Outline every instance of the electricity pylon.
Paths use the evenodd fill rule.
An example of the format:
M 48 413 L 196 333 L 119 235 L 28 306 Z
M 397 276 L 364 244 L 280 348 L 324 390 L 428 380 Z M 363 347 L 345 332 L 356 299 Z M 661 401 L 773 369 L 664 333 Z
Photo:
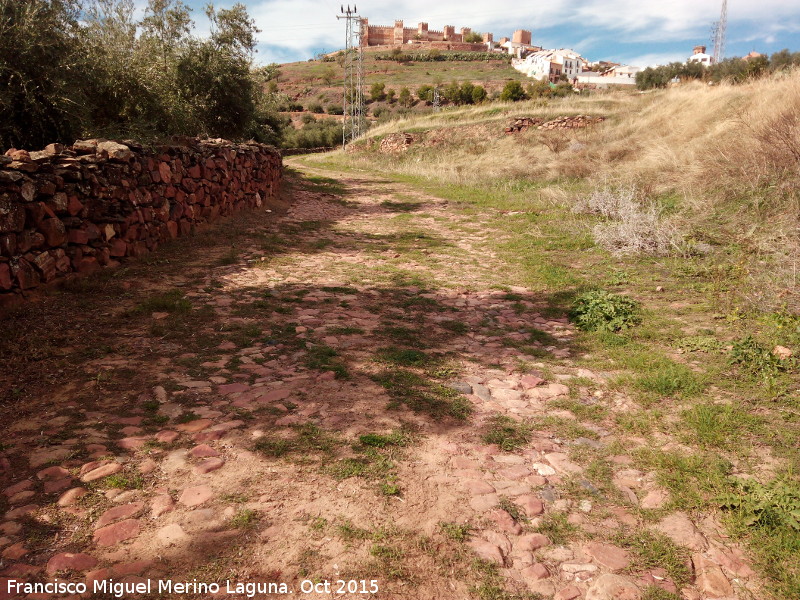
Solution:
M 343 131 L 343 147 L 346 147 L 348 142 L 357 139 L 366 131 L 365 106 L 363 88 L 364 73 L 363 68 L 362 23 L 361 17 L 357 15 L 357 6 L 341 5 L 342 16 L 337 16 L 337 19 L 346 20 L 346 42 L 344 58 Z
M 724 56 L 727 21 L 727 0 L 722 0 L 721 12 L 719 21 L 714 24 L 713 33 L 713 41 L 714 45 L 713 56 L 713 63 L 717 65 Z

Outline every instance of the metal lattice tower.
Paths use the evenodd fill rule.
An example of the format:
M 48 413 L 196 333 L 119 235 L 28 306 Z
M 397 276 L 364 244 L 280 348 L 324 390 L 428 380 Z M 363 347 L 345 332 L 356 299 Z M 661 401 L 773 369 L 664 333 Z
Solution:
M 438 86 L 436 86 L 433 91 L 433 107 L 434 111 L 438 112 L 440 110 L 441 106 L 440 90 Z
M 364 74 L 363 67 L 362 20 L 357 14 L 357 6 L 342 5 L 341 10 L 343 16 L 337 16 L 337 19 L 346 20 L 346 42 L 344 58 L 343 131 L 343 146 L 361 136 L 366 131 L 365 107 L 363 87 Z
M 714 24 L 713 33 L 713 41 L 714 45 L 713 56 L 713 63 L 717 65 L 724 56 L 727 21 L 727 0 L 722 0 L 721 12 L 719 21 Z

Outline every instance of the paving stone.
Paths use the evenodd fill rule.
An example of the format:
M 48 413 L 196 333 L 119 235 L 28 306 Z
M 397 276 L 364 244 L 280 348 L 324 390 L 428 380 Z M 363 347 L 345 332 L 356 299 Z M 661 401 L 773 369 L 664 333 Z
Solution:
M 482 513 L 497 506 L 499 502 L 499 496 L 496 494 L 486 494 L 471 497 L 469 501 L 471 508 L 477 512 Z
M 556 474 L 556 470 L 552 466 L 542 463 L 533 463 L 532 468 L 541 476 L 551 476 Z
M 676 512 L 665 517 L 654 527 L 663 533 L 678 545 L 686 547 L 696 551 L 701 551 L 706 549 L 707 543 L 703 535 L 699 532 L 686 514 L 681 512 Z
M 148 439 L 144 437 L 127 437 L 119 439 L 115 442 L 118 447 L 124 450 L 129 451 L 135 451 L 140 449 L 144 446 Z
M 156 518 L 166 513 L 174 510 L 175 506 L 173 499 L 167 494 L 159 494 L 152 499 L 151 506 L 151 517 Z
M 566 454 L 555 452 L 557 453 L 549 453 L 545 455 L 545 458 L 556 471 L 567 475 L 583 473 L 583 468 L 570 460 Z M 541 476 L 544 473 L 538 472 Z
M 585 600 L 640 600 L 641 593 L 637 585 L 630 579 L 614 574 L 601 574 L 597 579 L 592 582 L 587 590 Z
M 659 489 L 654 489 L 649 491 L 641 501 L 640 506 L 644 509 L 658 509 L 663 507 L 669 499 L 669 495 L 666 491 Z
M 8 500 L 9 504 L 13 505 L 17 505 L 24 504 L 34 497 L 36 496 L 36 492 L 29 490 L 20 492 L 12 496 Z
M 33 489 L 34 485 L 35 485 L 33 481 L 29 480 L 24 480 L 19 482 L 4 489 L 3 494 L 8 497 L 14 496 L 20 492 Z
M 95 567 L 98 563 L 97 559 L 88 554 L 80 553 L 75 554 L 71 553 L 60 553 L 53 556 L 48 562 L 46 567 L 46 571 L 50 576 L 60 571 L 70 570 L 75 571 L 86 571 Z
M 224 466 L 225 462 L 222 458 L 212 457 L 203 460 L 196 464 L 194 468 L 195 473 L 200 474 L 206 474 L 217 470 Z
M 74 504 L 82 497 L 88 493 L 86 489 L 79 487 L 75 487 L 63 493 L 58 499 L 57 504 L 60 507 L 66 507 Z
M 461 483 L 471 495 L 493 494 L 496 490 L 492 485 L 482 480 L 465 480 Z
M 29 464 L 31 468 L 36 468 L 48 463 L 53 462 L 60 461 L 66 458 L 72 451 L 70 448 L 64 447 L 37 451 L 31 453 L 29 457 Z
M 232 384 L 221 385 L 217 388 L 219 393 L 223 395 L 227 395 L 237 393 L 245 392 L 249 390 L 250 386 L 246 384 L 240 383 L 230 383 Z
M 22 524 L 12 521 L 7 521 L 0 524 L 0 532 L 4 535 L 18 535 L 22 530 Z
M 209 427 L 214 423 L 209 419 L 198 419 L 191 421 L 177 425 L 175 428 L 180 431 L 188 433 L 196 433 Z
M 574 600 L 581 597 L 582 593 L 580 589 L 574 585 L 570 585 L 558 591 L 554 596 L 554 600 Z
M 708 598 L 728 598 L 734 595 L 733 588 L 719 566 L 714 563 L 710 560 L 699 554 L 692 555 L 692 562 L 695 572 L 695 584 Z
M 39 506 L 31 504 L 12 509 L 6 512 L 5 519 L 13 521 L 39 509 Z
M 540 580 L 549 578 L 550 574 L 546 566 L 540 563 L 536 563 L 522 570 L 523 576 L 527 579 L 536 580 Z
M 534 388 L 546 382 L 541 378 L 534 375 L 525 375 L 520 378 L 520 382 L 525 389 L 529 389 Z
M 594 572 L 598 570 L 598 568 L 595 564 L 587 563 L 565 562 L 560 565 L 560 568 L 564 573 L 573 574 L 589 572 Z
M 709 554 L 710 558 L 735 576 L 747 578 L 752 577 L 756 574 L 750 565 L 748 560 L 743 552 L 737 548 L 725 548 L 713 547 L 709 549 Z
M 534 552 L 539 549 L 547 546 L 550 544 L 550 540 L 545 535 L 538 533 L 521 535 L 515 542 L 515 546 L 516 546 L 523 550 Z
M 139 463 L 138 467 L 138 471 L 144 475 L 148 475 L 157 469 L 158 465 L 153 459 L 148 458 Z
M 70 475 L 70 472 L 66 469 L 62 467 L 58 466 L 52 466 L 37 472 L 37 478 L 42 481 L 49 480 L 58 480 Z
M 569 387 L 563 384 L 557 383 L 553 383 L 528 390 L 527 394 L 530 398 L 544 401 L 553 399 L 562 396 L 568 396 L 570 392 Z
M 521 479 L 531 474 L 531 471 L 528 467 L 521 465 L 501 469 L 496 473 L 501 477 L 514 480 Z
M 189 453 L 192 457 L 197 458 L 217 457 L 220 455 L 218 451 L 206 444 L 203 444 L 196 446 L 189 451 Z
M 501 566 L 504 564 L 504 558 L 498 546 L 484 540 L 477 539 L 468 541 L 468 544 L 477 555 L 482 559 Z
M 177 432 L 169 430 L 163 430 L 156 433 L 155 438 L 157 442 L 168 444 L 172 443 L 180 437 L 180 434 Z
M 458 381 L 447 383 L 447 387 L 463 394 L 473 394 L 473 387 L 469 383 Z
M 533 517 L 542 514 L 544 510 L 543 502 L 536 496 L 530 494 L 517 497 L 512 501 L 521 507 L 522 507 L 528 517 Z
M 485 386 L 481 384 L 476 383 L 472 384 L 473 394 L 485 402 L 488 402 L 492 400 L 492 396 L 490 390 Z
M 187 541 L 189 537 L 180 525 L 176 523 L 173 523 L 158 530 L 155 535 L 156 540 L 163 546 L 173 546 Z
M 178 501 L 183 505 L 191 507 L 200 505 L 211 499 L 214 495 L 212 489 L 206 485 L 200 485 L 184 489 Z
M 628 552 L 621 548 L 612 545 L 599 542 L 592 542 L 587 544 L 585 548 L 589 555 L 599 564 L 613 571 L 618 571 L 624 569 L 630 565 L 630 556 Z
M 109 463 L 94 469 L 81 476 L 80 480 L 86 483 L 104 478 L 113 474 L 119 473 L 124 468 L 121 464 L 114 462 L 113 463 Z
M 140 530 L 140 522 L 136 519 L 128 519 L 104 527 L 96 530 L 94 534 L 94 540 L 99 546 L 104 547 L 112 546 L 137 536 Z
M 9 560 L 16 561 L 22 558 L 28 554 L 29 550 L 25 546 L 23 542 L 18 542 L 6 548 L 0 555 L 3 558 Z
M 480 463 L 470 458 L 462 456 L 454 456 L 451 460 L 451 464 L 454 469 L 469 469 L 480 470 Z
M 516 535 L 520 534 L 522 530 L 521 525 L 515 521 L 511 515 L 506 511 L 497 507 L 486 515 L 496 526 L 500 531 Z
M 144 507 L 144 503 L 139 502 L 132 503 L 114 507 L 104 512 L 100 517 L 95 525 L 96 528 L 100 528 L 113 522 L 118 520 L 127 519 L 136 515 L 142 511 Z
M 44 483 L 43 488 L 44 493 L 49 494 L 62 491 L 68 488 L 74 484 L 74 479 L 70 476 L 59 480 L 53 481 L 48 481 Z

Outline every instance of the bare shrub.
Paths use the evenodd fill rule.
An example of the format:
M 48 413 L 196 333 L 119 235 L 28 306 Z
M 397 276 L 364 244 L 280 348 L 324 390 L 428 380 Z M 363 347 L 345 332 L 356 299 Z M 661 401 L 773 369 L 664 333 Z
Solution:
M 556 130 L 549 131 L 543 131 L 539 136 L 539 142 L 546 147 L 552 152 L 558 154 L 567 148 L 570 143 L 570 137 L 562 131 Z
M 680 250 L 683 246 L 683 239 L 674 225 L 663 217 L 657 205 L 647 199 L 641 200 L 635 187 L 615 189 L 605 188 L 594 192 L 587 198 L 576 203 L 572 212 L 598 215 L 605 218 L 605 222 L 595 225 L 592 232 L 596 242 L 616 255 L 631 254 L 667 255 Z

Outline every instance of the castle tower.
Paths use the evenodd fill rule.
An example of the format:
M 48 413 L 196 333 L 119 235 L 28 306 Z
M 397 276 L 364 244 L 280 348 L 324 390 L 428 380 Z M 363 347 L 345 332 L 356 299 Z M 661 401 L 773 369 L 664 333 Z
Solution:
M 444 41 L 452 41 L 455 37 L 455 26 L 446 25 L 443 29 L 443 35 Z
M 361 38 L 363 46 L 369 46 L 369 25 L 368 18 L 361 18 Z
M 706 52 L 706 46 L 704 45 L 698 45 L 693 48 L 693 53 L 694 55 L 701 54 L 705 54 Z
M 486 43 L 492 43 L 493 41 L 493 33 L 488 32 L 483 34 L 483 41 Z
M 526 45 L 531 45 L 532 35 L 530 31 L 524 30 L 518 30 L 513 33 L 512 42 L 521 44 Z
M 404 27 L 403 20 L 396 20 L 394 26 L 393 41 L 394 45 L 398 45 L 402 46 L 404 42 Z
M 425 41 L 429 40 L 428 32 L 429 28 L 428 23 L 418 23 L 418 35 L 420 40 Z

